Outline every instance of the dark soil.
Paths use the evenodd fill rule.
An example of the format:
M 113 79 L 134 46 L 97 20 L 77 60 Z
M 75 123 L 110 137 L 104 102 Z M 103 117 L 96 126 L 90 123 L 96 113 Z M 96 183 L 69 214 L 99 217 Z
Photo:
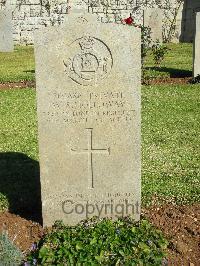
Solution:
M 142 84 L 147 85 L 152 85 L 169 84 L 175 85 L 178 84 L 188 84 L 191 82 L 192 78 L 193 77 L 186 77 L 182 78 L 176 77 L 172 77 L 174 78 L 157 78 L 148 80 L 144 80 L 143 79 Z M 0 83 L 0 89 L 16 89 L 31 88 L 36 86 L 34 81 L 23 81 L 19 82 L 12 82 Z
M 163 232 L 170 242 L 168 250 L 168 265 L 172 265 L 183 266 L 187 265 L 192 266 L 200 266 L 200 204 L 193 204 L 195 205 L 183 206 L 177 206 L 169 205 L 158 207 L 153 207 L 144 211 L 144 215 L 158 228 Z
M 0 213 L 0 232 L 5 231 L 3 232 L 7 231 L 10 238 L 20 249 L 20 250 L 24 252 L 28 252 L 31 246 L 34 242 L 36 242 L 42 237 L 43 233 L 43 229 L 41 225 L 37 223 L 25 219 L 20 217 L 20 216 L 6 212 L 4 213 Z
M 180 85 L 187 84 L 191 83 L 192 79 L 192 77 L 186 77 L 182 78 L 176 77 L 177 78 L 173 77 L 175 78 L 157 78 L 148 80 L 144 80 L 141 82 L 145 85 L 160 85 L 165 84 Z
M 200 266 L 200 203 L 188 206 L 177 206 L 169 205 L 157 207 L 153 207 L 143 210 L 143 215 L 149 219 L 153 224 L 163 232 L 170 242 L 168 249 L 168 266 Z M 28 252 L 32 243 L 39 240 L 42 236 L 44 232 L 40 224 L 24 219 L 19 216 L 7 212 L 0 214 L 0 232 L 6 229 L 10 237 L 19 248 L 24 252 Z
M 20 82 L 12 82 L 0 83 L 0 89 L 17 89 L 28 88 L 35 87 L 35 82 L 31 81 L 22 81 Z

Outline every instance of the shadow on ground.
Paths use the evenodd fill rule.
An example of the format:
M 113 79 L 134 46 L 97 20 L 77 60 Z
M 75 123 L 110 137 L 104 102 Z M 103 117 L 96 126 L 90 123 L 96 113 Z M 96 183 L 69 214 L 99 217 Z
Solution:
M 9 211 L 22 217 L 28 219 L 41 223 L 42 222 L 41 207 L 41 190 L 40 185 L 39 164 L 38 162 L 30 158 L 24 154 L 15 152 L 8 152 L 4 153 L 0 153 L 0 192 L 6 196 L 9 202 Z
M 171 79 L 172 78 L 181 78 L 192 77 L 192 71 L 182 70 L 173 68 L 161 67 L 160 68 L 156 67 L 146 67 L 146 70 L 148 70 L 162 72 L 169 73 Z
M 35 70 L 25 70 L 27 71 L 22 71 L 26 73 L 31 73 L 35 74 Z

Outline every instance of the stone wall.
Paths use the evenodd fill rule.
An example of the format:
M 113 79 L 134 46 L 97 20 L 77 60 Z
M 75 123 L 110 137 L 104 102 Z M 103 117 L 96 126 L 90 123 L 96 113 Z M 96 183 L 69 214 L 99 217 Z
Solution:
M 49 25 L 56 25 L 62 23 L 64 17 L 72 12 L 88 12 L 97 14 L 99 20 L 105 23 L 113 22 L 120 23 L 121 19 L 128 17 L 131 12 L 134 17 L 136 22 L 142 24 L 143 22 L 143 9 L 150 7 L 158 7 L 162 8 L 165 15 L 163 23 L 164 24 L 163 33 L 164 40 L 167 39 L 168 35 L 174 15 L 177 11 L 177 0 L 0 0 L 0 8 L 3 8 L 9 5 L 13 13 L 13 30 L 15 43 L 29 44 L 33 43 L 33 35 L 34 29 L 45 27 Z M 185 0 L 185 3 L 180 6 L 177 17 L 177 22 L 170 40 L 177 41 L 181 38 L 184 40 L 184 29 L 182 21 L 182 14 L 184 14 L 187 2 L 200 2 L 199 0 Z
M 33 34 L 34 30 L 43 27 L 50 25 L 59 24 L 62 22 L 63 18 L 68 12 L 68 5 L 67 0 L 0 0 L 0 4 L 1 8 L 7 7 L 11 8 L 13 16 L 13 29 L 14 39 L 15 43 L 29 44 L 33 44 Z M 6 1 L 6 6 L 5 4 Z

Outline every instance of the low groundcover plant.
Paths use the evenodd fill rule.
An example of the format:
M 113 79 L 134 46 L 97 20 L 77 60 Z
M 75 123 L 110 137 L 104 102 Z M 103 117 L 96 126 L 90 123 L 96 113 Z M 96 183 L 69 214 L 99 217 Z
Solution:
M 6 196 L 4 196 L 0 191 L 0 212 L 7 211 L 9 207 L 9 204 L 7 199 Z
M 0 233 L 0 265 L 5 266 L 16 266 L 20 265 L 21 260 L 22 262 L 23 255 L 19 249 L 14 245 L 13 241 L 10 240 L 6 232 L 2 232 L 4 233 Z
M 31 251 L 27 258 L 27 263 L 31 263 L 28 265 L 112 265 L 162 265 L 163 261 L 165 261 L 165 250 L 168 244 L 162 235 L 161 232 L 156 229 L 146 220 L 142 220 L 139 222 L 135 222 L 130 218 L 126 217 L 114 221 L 108 218 L 100 219 L 95 218 L 84 221 L 73 227 L 63 225 L 62 222 L 56 222 L 51 232 L 47 233 L 39 242 L 37 248 Z

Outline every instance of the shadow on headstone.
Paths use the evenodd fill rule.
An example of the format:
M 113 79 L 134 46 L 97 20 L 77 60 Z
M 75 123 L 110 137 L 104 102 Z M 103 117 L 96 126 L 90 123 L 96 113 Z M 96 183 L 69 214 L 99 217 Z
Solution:
M 6 152 L 4 153 L 0 153 L 0 192 L 6 196 L 9 202 L 9 211 L 26 219 L 29 219 L 41 223 L 42 219 L 41 210 L 41 197 L 40 182 L 39 165 L 38 161 L 33 160 L 26 155 L 21 153 L 15 152 Z

